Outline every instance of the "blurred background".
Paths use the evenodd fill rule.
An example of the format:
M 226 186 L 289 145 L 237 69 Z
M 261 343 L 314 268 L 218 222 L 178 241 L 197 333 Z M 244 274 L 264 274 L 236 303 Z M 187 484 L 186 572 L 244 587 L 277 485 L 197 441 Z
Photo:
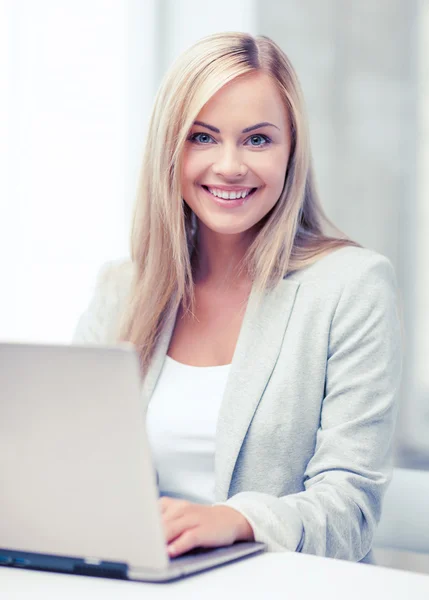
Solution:
M 195 0 L 0 0 L 0 251 L 1 285 L 0 340 L 69 342 L 77 320 L 89 301 L 100 266 L 106 261 L 128 255 L 129 226 L 148 121 L 157 86 L 172 60 L 195 40 L 216 31 L 235 30 L 271 36 L 289 56 L 301 80 L 309 115 L 315 168 L 324 207 L 333 221 L 353 239 L 388 256 L 396 268 L 404 326 L 406 354 L 396 446 L 396 466 L 429 469 L 429 0 L 217 0 L 213 3 Z

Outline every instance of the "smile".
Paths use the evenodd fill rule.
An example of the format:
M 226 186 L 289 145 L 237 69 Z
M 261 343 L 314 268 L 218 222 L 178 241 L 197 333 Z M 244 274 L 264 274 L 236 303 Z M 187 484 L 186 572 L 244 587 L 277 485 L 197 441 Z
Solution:
M 212 195 L 220 199 L 227 200 L 243 199 L 253 193 L 258 188 L 238 188 L 234 190 L 228 190 L 210 187 L 203 185 L 202 187 Z
M 257 192 L 258 188 L 239 188 L 226 190 L 204 185 L 200 185 L 204 192 L 215 204 L 224 209 L 238 209 L 247 203 L 249 200 Z

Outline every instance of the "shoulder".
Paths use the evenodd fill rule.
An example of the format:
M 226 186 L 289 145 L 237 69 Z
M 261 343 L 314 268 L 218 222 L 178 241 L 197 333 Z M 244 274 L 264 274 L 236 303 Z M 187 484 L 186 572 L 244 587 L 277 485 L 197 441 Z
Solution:
M 126 301 L 129 296 L 136 271 L 135 263 L 128 259 L 120 259 L 105 263 L 100 269 L 96 280 L 94 296 L 98 297 L 106 312 L 122 310 Z
M 371 313 L 376 316 L 380 311 L 384 314 L 390 313 L 395 320 L 402 311 L 395 272 L 390 260 L 380 253 L 366 248 L 348 246 L 333 251 L 306 267 L 287 276 L 284 280 L 285 286 L 292 285 L 296 288 L 296 297 L 295 306 L 297 310 L 313 319 L 323 319 L 323 314 L 329 322 L 335 317 L 344 321 L 353 320 L 354 316 L 358 319 L 365 318 Z
M 293 273 L 286 278 L 301 285 L 311 285 L 314 289 L 320 287 L 340 290 L 349 285 L 358 285 L 364 282 L 384 281 L 392 287 L 396 287 L 396 278 L 393 266 L 389 259 L 376 251 L 366 248 L 351 246 L 347 246 L 331 252 L 307 267 Z
M 101 267 L 97 276 L 91 300 L 86 310 L 79 320 L 72 339 L 76 343 L 115 343 L 118 337 L 121 319 L 130 293 L 136 269 L 134 264 L 129 260 L 122 259 L 108 262 Z
M 120 259 L 118 260 L 114 260 L 103 264 L 100 269 L 98 274 L 96 286 L 107 286 L 113 289 L 127 287 L 131 286 L 135 272 L 135 264 L 129 259 Z
M 348 246 L 334 251 L 307 267 L 292 274 L 290 278 L 296 287 L 295 309 L 303 326 L 311 328 L 311 335 L 305 334 L 314 346 L 320 340 L 328 339 L 328 355 L 331 356 L 341 347 L 344 351 L 342 355 L 345 360 L 349 356 L 358 356 L 353 353 L 359 350 L 362 362 L 366 351 L 369 362 L 377 357 L 390 355 L 392 363 L 400 370 L 403 333 L 402 308 L 395 273 L 391 262 L 383 255 L 370 249 Z

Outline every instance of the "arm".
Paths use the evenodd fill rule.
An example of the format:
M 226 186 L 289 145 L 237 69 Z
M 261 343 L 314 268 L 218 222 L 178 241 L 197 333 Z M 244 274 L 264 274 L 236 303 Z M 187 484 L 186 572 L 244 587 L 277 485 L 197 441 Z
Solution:
M 257 492 L 241 492 L 227 500 L 225 504 L 241 512 L 252 527 L 256 541 L 264 541 L 272 551 L 289 550 L 360 561 L 370 550 L 374 531 L 380 517 L 382 497 L 391 476 L 391 452 L 397 408 L 396 396 L 400 382 L 401 364 L 401 334 L 397 306 L 396 285 L 393 270 L 388 260 L 378 255 L 371 257 L 358 273 L 352 272 L 342 291 L 331 326 L 328 357 L 326 368 L 325 391 L 315 450 L 304 474 L 305 491 L 279 498 Z

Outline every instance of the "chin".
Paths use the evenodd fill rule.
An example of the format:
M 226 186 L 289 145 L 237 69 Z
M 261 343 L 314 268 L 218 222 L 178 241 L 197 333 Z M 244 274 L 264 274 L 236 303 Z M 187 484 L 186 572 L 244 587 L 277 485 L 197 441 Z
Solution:
M 244 234 L 255 227 L 254 223 L 247 226 L 244 224 L 238 224 L 234 225 L 233 223 L 226 224 L 203 222 L 206 228 L 216 233 L 223 235 L 235 235 Z

